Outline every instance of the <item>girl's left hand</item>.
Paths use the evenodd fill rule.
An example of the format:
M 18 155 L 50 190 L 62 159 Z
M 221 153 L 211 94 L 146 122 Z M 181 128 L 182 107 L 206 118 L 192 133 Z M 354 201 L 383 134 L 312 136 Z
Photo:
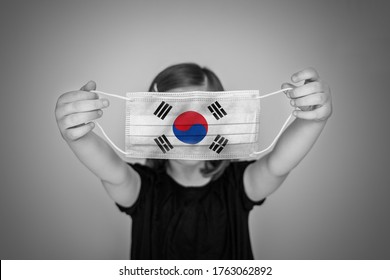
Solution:
M 288 90 L 286 94 L 291 99 L 290 104 L 297 109 L 292 113 L 298 118 L 317 121 L 325 121 L 332 115 L 332 105 L 330 88 L 325 82 L 321 80 L 317 72 L 314 68 L 307 68 L 292 75 L 291 79 L 293 83 L 298 83 L 304 81 L 304 85 L 298 86 L 288 83 L 284 83 L 281 88 L 293 88 L 292 90 Z

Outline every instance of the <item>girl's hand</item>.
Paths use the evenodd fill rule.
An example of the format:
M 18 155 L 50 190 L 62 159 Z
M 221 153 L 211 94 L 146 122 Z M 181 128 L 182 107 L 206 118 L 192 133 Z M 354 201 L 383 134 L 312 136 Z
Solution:
M 55 112 L 57 123 L 62 136 L 67 141 L 74 141 L 84 136 L 94 128 L 94 124 L 92 121 L 101 117 L 103 113 L 101 109 L 109 106 L 109 101 L 106 99 L 99 99 L 99 96 L 95 93 L 89 92 L 96 89 L 96 82 L 90 81 L 78 91 L 73 91 L 62 94 L 59 98 L 56 105 Z
M 332 105 L 330 88 L 325 82 L 321 80 L 317 72 L 314 68 L 307 68 L 292 75 L 291 79 L 293 83 L 298 83 L 304 81 L 304 85 L 298 86 L 288 83 L 284 83 L 281 89 L 290 87 L 292 90 L 287 91 L 287 95 L 291 100 L 290 102 L 292 106 L 298 108 L 292 113 L 298 118 L 317 121 L 325 121 L 332 115 Z

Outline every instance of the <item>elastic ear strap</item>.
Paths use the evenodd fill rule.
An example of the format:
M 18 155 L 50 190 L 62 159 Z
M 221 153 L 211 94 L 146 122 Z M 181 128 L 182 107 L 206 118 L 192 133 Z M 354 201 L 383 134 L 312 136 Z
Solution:
M 127 153 L 115 145 L 115 144 L 108 136 L 105 132 L 101 125 L 97 122 L 95 121 L 96 126 L 100 129 L 103 135 L 114 148 L 119 152 L 125 155 L 127 154 Z M 91 91 L 91 92 L 117 98 L 125 100 L 129 100 L 130 99 L 119 95 L 112 94 L 100 91 L 94 90 Z
M 260 151 L 252 153 L 251 156 L 253 156 L 261 154 L 267 151 L 272 148 L 275 143 L 276 143 L 280 136 L 288 125 L 293 116 L 291 113 L 283 125 L 279 132 L 270 145 L 266 148 Z
M 131 100 L 131 99 L 126 97 L 114 94 L 112 94 L 100 91 L 94 90 L 90 91 L 98 94 L 101 94 L 109 96 L 114 97 L 125 100 Z
M 293 114 L 290 114 L 277 135 L 272 142 L 268 147 L 260 151 L 255 152 L 251 154 L 252 157 L 263 153 L 271 149 L 277 141 L 288 125 L 293 116 Z M 292 88 L 286 88 L 264 95 L 257 97 L 260 99 L 268 97 L 276 94 L 290 90 L 292 90 Z
M 122 150 L 114 144 L 112 140 L 110 139 L 101 126 L 98 122 L 94 122 L 96 125 L 101 131 L 104 136 L 113 147 L 119 152 L 125 155 L 127 154 L 126 152 Z
M 292 88 L 286 88 L 273 92 L 257 97 L 258 98 L 260 99 L 268 97 L 282 92 L 288 91 L 294 89 Z

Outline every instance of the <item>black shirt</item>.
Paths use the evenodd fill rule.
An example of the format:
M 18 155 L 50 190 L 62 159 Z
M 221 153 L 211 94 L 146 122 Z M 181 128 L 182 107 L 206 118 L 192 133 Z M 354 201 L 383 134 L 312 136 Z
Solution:
M 139 164 L 130 165 L 139 173 L 141 180 L 141 188 L 138 199 L 131 207 L 124 207 L 117 205 L 120 210 L 130 215 L 133 221 L 132 228 L 131 259 L 253 259 L 253 255 L 249 236 L 248 219 L 249 213 L 253 206 L 262 204 L 264 200 L 256 202 L 250 200 L 244 191 L 243 176 L 245 169 L 251 162 L 232 162 L 219 178 L 201 187 L 184 187 L 177 182 L 164 171 L 157 172 L 150 168 Z

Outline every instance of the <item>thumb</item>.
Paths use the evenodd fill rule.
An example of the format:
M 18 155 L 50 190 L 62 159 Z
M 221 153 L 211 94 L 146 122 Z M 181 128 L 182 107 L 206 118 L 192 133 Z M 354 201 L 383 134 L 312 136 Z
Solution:
M 80 90 L 85 91 L 97 90 L 96 89 L 96 84 L 95 82 L 91 80 L 92 81 L 87 82 L 83 87 L 82 86 Z

